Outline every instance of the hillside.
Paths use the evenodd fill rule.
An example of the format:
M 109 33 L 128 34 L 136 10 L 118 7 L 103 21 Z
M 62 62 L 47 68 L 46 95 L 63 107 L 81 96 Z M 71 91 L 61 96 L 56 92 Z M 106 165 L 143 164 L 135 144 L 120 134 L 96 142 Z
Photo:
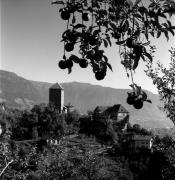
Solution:
M 126 95 L 129 90 L 125 89 L 117 89 L 106 87 L 88 84 L 86 83 L 73 82 L 69 83 L 65 83 L 61 84 L 65 91 L 65 104 L 72 103 L 81 113 L 85 113 L 89 110 L 93 110 L 97 105 L 107 105 L 122 104 L 130 113 L 130 120 L 131 124 L 136 123 L 140 124 L 145 127 L 169 127 L 173 124 L 168 120 L 163 112 L 159 110 L 158 105 L 160 104 L 158 95 L 156 95 L 148 91 L 147 91 L 149 99 L 151 99 L 153 104 L 145 103 L 143 108 L 141 110 L 137 110 L 130 106 L 126 102 Z M 48 90 L 51 85 L 51 83 L 31 81 L 18 76 L 14 73 L 9 72 L 0 70 L 0 101 L 5 101 L 8 106 L 18 108 L 31 108 L 35 104 L 44 103 L 48 103 L 49 94 Z

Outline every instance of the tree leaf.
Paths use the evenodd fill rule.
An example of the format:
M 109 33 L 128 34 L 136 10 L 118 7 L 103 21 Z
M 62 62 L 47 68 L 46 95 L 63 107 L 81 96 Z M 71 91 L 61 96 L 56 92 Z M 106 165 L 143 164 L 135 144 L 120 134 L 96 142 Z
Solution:
M 144 13 L 148 15 L 148 10 L 143 6 L 142 6 L 138 8 L 138 10 L 143 16 Z
M 72 55 L 68 58 L 71 60 L 76 63 L 79 63 L 80 61 L 79 57 L 75 56 L 77 55 L 71 54 Z
M 68 68 L 68 73 L 69 75 L 72 71 L 72 68 Z
M 120 45 L 124 44 L 125 40 L 121 41 L 114 42 L 118 45 Z
M 107 61 L 106 65 L 108 66 L 111 71 L 113 71 L 112 68 L 111 63 L 110 65 Z
M 148 99 L 147 98 L 146 102 L 151 103 L 152 103 L 152 101 Z
M 140 55 L 138 53 L 134 59 L 133 70 L 135 70 L 138 66 L 138 64 L 140 59 Z
M 72 22 L 73 25 L 76 21 L 75 15 L 73 15 Z
M 127 31 L 129 27 L 129 23 L 128 20 L 126 20 L 122 28 L 125 33 Z
M 161 35 L 161 31 L 158 31 L 157 33 L 157 37 L 158 39 Z
M 168 31 L 164 31 L 164 34 L 167 39 L 168 42 L 169 38 Z
M 62 1 L 52 1 L 51 4 L 64 4 L 64 2 Z
M 144 56 L 146 56 L 150 61 L 151 63 L 153 60 L 151 54 L 150 54 L 146 52 L 144 52 Z
M 93 35 L 94 36 L 95 36 L 101 32 L 101 30 L 97 29 L 99 30 L 94 30 Z
M 106 49 L 108 47 L 108 43 L 106 39 L 103 39 L 104 45 Z
M 87 27 L 83 24 L 78 24 L 74 26 L 74 29 L 83 28 Z
M 143 55 L 141 53 L 141 58 L 142 58 L 144 62 L 145 60 L 145 59 Z
M 114 32 L 117 28 L 117 27 L 114 23 L 111 22 L 109 23 L 110 25 L 113 29 Z
M 112 46 L 112 44 L 110 40 L 110 37 L 109 36 L 107 37 L 106 38 L 110 46 Z
M 107 56 L 103 55 L 103 57 L 106 63 L 108 62 L 108 60 Z
M 171 32 L 171 33 L 174 37 L 175 34 L 173 30 L 169 28 L 168 31 Z
M 170 21 L 168 19 L 167 22 L 170 28 L 172 26 Z

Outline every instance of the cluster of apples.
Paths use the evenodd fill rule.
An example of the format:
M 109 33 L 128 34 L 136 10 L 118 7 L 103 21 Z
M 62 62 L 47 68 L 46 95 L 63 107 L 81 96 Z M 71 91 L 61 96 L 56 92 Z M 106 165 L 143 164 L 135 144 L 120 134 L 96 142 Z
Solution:
M 128 48 L 132 48 L 133 49 L 131 58 L 132 59 L 134 60 L 133 67 L 132 67 L 134 71 L 137 67 L 139 62 L 139 61 L 142 55 L 143 58 L 142 53 L 143 53 L 145 49 L 143 45 L 140 43 L 136 42 L 134 38 L 129 37 L 126 41 L 126 45 Z
M 68 7 L 70 6 L 66 7 L 62 9 L 61 10 L 61 18 L 64 20 L 69 20 L 69 18 L 70 18 L 72 13 L 73 13 L 79 9 L 77 5 L 76 7 L 72 6 Z M 85 21 L 89 21 L 91 16 L 90 15 L 89 13 L 85 12 L 83 13 L 82 14 L 82 20 Z
M 83 58 L 80 58 L 74 55 L 71 55 L 69 58 L 69 59 L 64 60 L 66 59 L 60 60 L 58 64 L 59 68 L 64 69 L 68 68 L 66 69 L 71 69 L 73 67 L 73 63 L 75 63 L 80 64 L 78 65 L 82 68 L 87 68 L 89 63 L 88 63 L 87 59 Z
M 95 78 L 98 80 L 103 80 L 105 78 L 106 74 L 106 68 L 101 68 L 95 72 Z
M 107 67 L 107 58 L 103 54 L 104 51 L 99 49 L 100 46 L 102 42 L 103 42 L 101 36 L 98 34 L 102 31 L 98 28 L 94 28 L 94 30 L 90 25 L 88 29 L 87 27 L 83 22 L 86 21 L 88 26 L 88 22 L 91 18 L 90 11 L 86 8 L 82 10 L 83 6 L 81 4 L 77 3 L 73 4 L 67 3 L 66 7 L 61 8 L 60 11 L 60 16 L 62 20 L 67 20 L 69 25 L 71 18 L 72 20 L 72 25 L 71 23 L 72 28 L 67 28 L 67 29 L 62 35 L 62 40 L 64 43 L 64 48 L 65 52 L 66 52 L 70 52 L 74 50 L 75 45 L 80 42 L 80 48 L 79 53 L 81 54 L 82 58 L 80 58 L 74 55 L 71 55 L 68 59 L 65 57 L 65 53 L 64 54 L 63 59 L 58 62 L 58 65 L 60 69 L 66 69 L 71 70 L 72 66 L 73 68 L 74 63 L 78 64 L 81 68 L 87 68 L 89 64 L 91 66 L 97 80 L 103 80 L 106 75 Z M 77 12 L 81 13 L 81 17 L 82 21 L 81 23 L 77 24 L 76 25 L 74 20 L 75 16 L 75 12 Z M 116 33 L 114 36 L 117 37 Z M 93 22 L 93 17 L 92 20 Z
M 127 103 L 130 105 L 134 105 L 132 106 L 136 109 L 141 109 L 143 106 L 144 101 L 147 101 L 147 95 L 144 91 L 140 91 L 142 92 L 138 95 L 134 92 L 130 92 L 130 94 L 128 91 Z

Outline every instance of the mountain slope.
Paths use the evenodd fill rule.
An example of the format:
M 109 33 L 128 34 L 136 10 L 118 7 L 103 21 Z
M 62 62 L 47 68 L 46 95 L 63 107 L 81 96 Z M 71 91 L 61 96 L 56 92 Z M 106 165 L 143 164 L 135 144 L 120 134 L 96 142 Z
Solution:
M 165 116 L 163 112 L 159 110 L 158 105 L 160 104 L 158 95 L 154 95 L 152 92 L 147 91 L 149 99 L 151 99 L 153 104 L 145 103 L 143 108 L 141 110 L 137 110 L 132 107 L 126 103 L 126 95 L 129 90 L 125 89 L 116 89 L 112 88 L 93 85 L 85 83 L 71 82 L 73 83 L 65 83 L 61 84 L 64 89 L 65 93 L 65 104 L 72 103 L 81 113 L 85 113 L 89 110 L 93 110 L 97 105 L 107 105 L 122 104 L 130 113 L 130 123 L 136 123 L 140 124 L 145 127 L 170 127 L 172 124 Z M 0 101 L 5 101 L 8 106 L 20 108 L 31 108 L 33 104 L 48 103 L 49 92 L 49 88 L 52 84 L 50 83 L 31 81 L 18 76 L 16 74 L 9 72 L 0 70 Z

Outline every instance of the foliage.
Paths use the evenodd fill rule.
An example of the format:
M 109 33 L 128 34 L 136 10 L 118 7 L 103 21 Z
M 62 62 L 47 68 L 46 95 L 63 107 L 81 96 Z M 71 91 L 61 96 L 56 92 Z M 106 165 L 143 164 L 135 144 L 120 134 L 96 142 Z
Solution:
M 132 178 L 132 174 L 131 176 L 125 167 L 124 166 L 123 168 L 121 162 L 112 160 L 106 156 L 97 154 L 98 149 L 93 148 L 92 144 L 85 143 L 87 144 L 79 143 L 76 147 L 73 145 L 69 144 L 69 146 L 66 146 L 63 141 L 62 141 L 61 145 L 56 147 L 53 149 L 54 153 L 53 154 L 49 152 L 43 156 L 42 156 L 41 160 L 41 164 L 39 164 L 38 172 L 41 173 L 41 177 L 47 180 L 48 179 L 49 180 L 53 179 L 57 177 L 56 179 L 78 179 L 76 180 L 82 179 L 86 180 L 111 179 L 118 179 L 123 178 L 128 179 Z
M 89 136 L 92 135 L 93 135 L 102 143 L 117 143 L 118 139 L 118 129 L 116 130 L 113 124 L 113 120 L 107 117 L 97 113 L 93 113 L 93 115 L 91 116 L 83 117 L 79 119 L 80 123 L 80 128 L 79 133 L 85 134 Z
M 174 175 L 175 169 L 175 142 L 170 136 L 166 136 L 162 138 L 156 137 L 156 141 L 155 139 L 153 146 L 154 150 L 150 160 L 149 172 L 151 175 L 151 172 L 154 180 L 154 178 L 158 178 L 161 180 L 166 180 L 175 178 L 175 173 Z
M 149 77 L 153 80 L 153 85 L 154 83 L 157 87 L 160 97 L 163 102 L 163 108 L 165 111 L 167 115 L 174 124 L 175 122 L 175 91 L 174 87 L 175 83 L 175 78 L 174 80 L 175 73 L 174 68 L 175 70 L 175 48 L 171 48 L 171 50 L 169 50 L 171 57 L 170 61 L 169 68 L 165 68 L 159 61 L 157 64 L 157 68 L 156 66 L 155 70 L 152 64 L 148 64 L 147 66 L 148 68 L 146 72 Z
M 66 0 L 62 1 L 56 0 L 51 3 L 60 5 L 59 10 L 62 20 L 67 21 L 67 29 L 62 34 L 62 42 L 64 42 L 64 49 L 63 58 L 58 64 L 61 69 L 67 69 L 70 74 L 74 63 L 79 64 L 81 68 L 86 68 L 88 65 L 91 66 L 97 80 L 102 80 L 106 75 L 107 69 L 113 70 L 103 49 L 114 44 L 113 41 L 115 41 L 115 45 L 119 46 L 119 53 L 121 60 L 121 64 L 125 67 L 128 78 L 131 76 L 132 82 L 132 87 L 135 95 L 138 101 L 135 107 L 138 109 L 143 106 L 143 102 L 147 100 L 142 94 L 141 87 L 135 84 L 133 80 L 133 74 L 139 64 L 139 61 L 143 60 L 145 62 L 152 62 L 153 60 L 152 54 L 153 50 L 153 46 L 151 44 L 151 38 L 158 38 L 163 34 L 168 41 L 170 33 L 174 36 L 175 25 L 174 27 L 167 16 L 169 14 L 170 18 L 175 12 L 175 2 L 172 0 L 149 0 L 148 5 L 144 5 L 144 1 L 140 0 L 133 1 L 129 0 L 121 0 L 117 1 L 113 0 L 100 0 L 96 1 L 92 0 L 91 1 L 83 0 Z M 80 57 L 72 53 L 68 58 L 68 54 L 74 50 L 76 45 L 78 46 Z
M 60 136 L 64 134 L 64 117 L 58 113 L 58 112 L 53 106 L 41 104 L 42 105 L 35 105 L 30 111 L 24 110 L 19 117 L 16 118 L 16 122 L 13 123 L 12 134 L 12 139 L 21 140 L 32 139 L 36 139 L 39 137 L 49 137 Z
M 66 117 L 64 117 L 65 119 L 66 125 L 64 129 L 65 134 L 74 134 L 78 133 L 79 129 L 79 118 L 81 117 L 80 113 L 76 110 L 72 110 L 74 111 L 68 111 L 67 114 L 63 115 Z

